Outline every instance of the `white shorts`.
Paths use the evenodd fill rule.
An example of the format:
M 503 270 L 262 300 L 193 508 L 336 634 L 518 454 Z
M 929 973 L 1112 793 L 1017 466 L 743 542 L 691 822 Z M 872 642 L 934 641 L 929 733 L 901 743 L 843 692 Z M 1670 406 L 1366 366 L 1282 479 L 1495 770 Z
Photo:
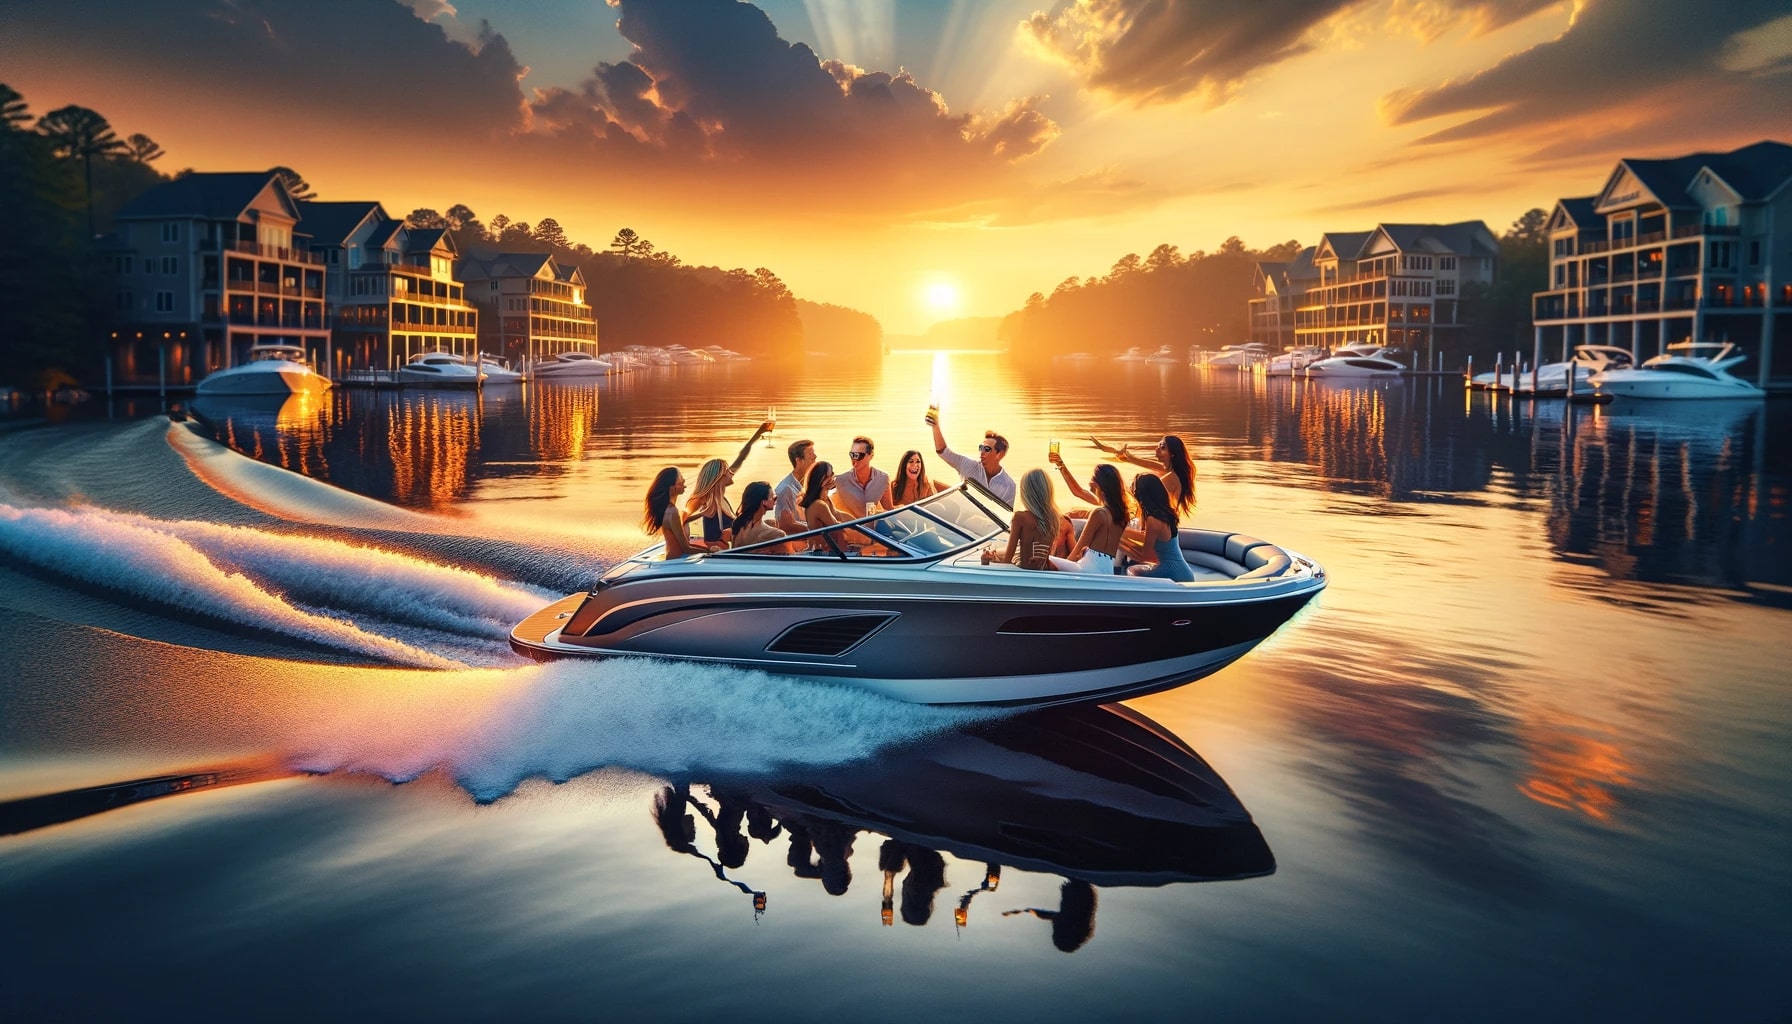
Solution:
M 1112 556 L 1090 549 L 1086 549 L 1082 558 L 1078 561 L 1053 556 L 1050 561 L 1060 571 L 1110 575 L 1114 574 L 1114 562 Z

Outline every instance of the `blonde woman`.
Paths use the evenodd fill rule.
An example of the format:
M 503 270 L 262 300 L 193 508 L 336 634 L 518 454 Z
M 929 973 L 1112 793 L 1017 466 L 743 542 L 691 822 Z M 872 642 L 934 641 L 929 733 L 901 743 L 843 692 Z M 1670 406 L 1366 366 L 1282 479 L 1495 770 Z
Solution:
M 736 513 L 726 496 L 726 488 L 734 481 L 734 470 L 720 458 L 711 458 L 700 467 L 690 494 L 685 503 L 685 522 L 701 517 L 702 523 L 703 541 L 712 546 L 725 546 L 732 542 Z
M 1072 537 L 1069 521 L 1059 512 L 1055 504 L 1051 479 L 1043 469 L 1033 469 L 1024 474 L 1020 481 L 1018 496 L 1021 506 L 1012 516 L 1007 547 L 998 557 L 992 548 L 986 547 L 982 553 L 983 565 L 993 561 L 1010 562 L 1025 569 L 1054 570 L 1052 555 L 1069 553 Z

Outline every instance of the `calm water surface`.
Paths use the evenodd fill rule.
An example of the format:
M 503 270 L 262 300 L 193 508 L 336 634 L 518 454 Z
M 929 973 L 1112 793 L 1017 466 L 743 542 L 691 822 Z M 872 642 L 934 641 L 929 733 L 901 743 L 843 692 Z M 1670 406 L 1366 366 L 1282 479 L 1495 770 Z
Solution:
M 206 408 L 205 437 L 121 406 L 60 425 L 0 430 L 0 794 L 1 989 L 8 1018 L 380 1015 L 408 1018 L 849 1019 L 1785 1019 L 1792 940 L 1792 550 L 1792 406 L 1575 408 L 1466 395 L 1453 380 L 1341 387 L 1156 366 L 1058 366 L 1024 374 L 995 356 L 897 353 L 876 364 L 811 363 L 800 378 L 756 363 L 667 369 L 591 384 L 458 394 L 339 392 L 317 405 Z M 751 451 L 740 482 L 783 476 L 785 443 L 806 436 L 838 467 L 855 432 L 874 437 L 880 467 L 930 442 L 920 417 L 931 396 L 959 446 L 994 427 L 1012 439 L 1011 470 L 1041 465 L 1051 437 L 1081 475 L 1099 458 L 1086 437 L 1146 444 L 1172 430 L 1197 454 L 1199 525 L 1250 531 L 1318 559 L 1332 579 L 1321 599 L 1257 651 L 1217 676 L 1122 707 L 1020 717 L 910 706 L 762 674 L 640 663 L 525 665 L 503 643 L 512 622 L 640 545 L 639 498 L 655 471 L 734 453 L 773 405 L 778 431 Z

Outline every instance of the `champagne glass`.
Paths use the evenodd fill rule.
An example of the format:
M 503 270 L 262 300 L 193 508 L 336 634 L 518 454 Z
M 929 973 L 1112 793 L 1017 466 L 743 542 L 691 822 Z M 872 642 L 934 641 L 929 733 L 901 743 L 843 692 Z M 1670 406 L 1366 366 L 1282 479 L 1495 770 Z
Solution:
M 773 446 L 771 438 L 775 430 L 776 412 L 775 406 L 768 407 L 765 419 L 769 426 L 766 432 L 766 436 L 765 447 L 769 449 Z

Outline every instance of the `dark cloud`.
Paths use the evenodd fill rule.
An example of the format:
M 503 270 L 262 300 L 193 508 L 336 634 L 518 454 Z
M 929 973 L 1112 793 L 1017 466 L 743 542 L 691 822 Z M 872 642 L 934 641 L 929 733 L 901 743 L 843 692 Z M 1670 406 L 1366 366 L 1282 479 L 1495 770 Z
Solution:
M 945 161 L 942 171 L 980 162 L 996 165 L 1032 155 L 1058 135 L 1057 127 L 1037 108 L 1037 98 L 1020 99 L 991 115 L 952 114 L 941 95 L 920 85 L 909 73 L 864 70 L 836 60 L 823 60 L 805 44 L 785 42 L 762 10 L 734 0 L 617 0 L 620 33 L 635 46 L 628 62 L 601 63 L 575 93 L 543 91 L 532 104 L 537 118 L 557 132 L 582 123 L 598 138 L 620 125 L 639 143 L 719 160 L 806 168 L 824 173 L 846 168 L 915 168 L 927 162 Z M 590 109 L 581 115 L 572 109 L 581 102 Z
M 1235 0 L 1064 0 L 1048 11 L 1038 11 L 1020 26 L 1022 37 L 1043 54 L 1066 65 L 1086 86 L 1144 104 L 1189 99 L 1215 107 L 1233 96 L 1250 75 L 1301 54 L 1317 46 L 1315 30 L 1345 12 L 1373 6 L 1370 0 L 1258 0 L 1249 4 Z M 1462 24 L 1482 33 L 1520 20 L 1561 0 L 1395 0 L 1375 32 L 1408 32 L 1430 39 Z
M 1391 94 L 1382 100 L 1383 115 L 1394 125 L 1469 114 L 1466 120 L 1436 130 L 1422 140 L 1428 143 L 1463 142 L 1501 136 L 1534 137 L 1541 153 L 1552 147 L 1569 147 L 1608 135 L 1624 136 L 1632 126 L 1645 126 L 1659 138 L 1667 121 L 1695 129 L 1694 138 L 1724 133 L 1739 123 L 1777 122 L 1783 133 L 1792 81 L 1783 62 L 1768 67 L 1735 68 L 1728 65 L 1737 35 L 1788 15 L 1784 0 L 1730 0 L 1716 4 L 1693 4 L 1678 0 L 1588 0 L 1563 35 L 1513 55 L 1466 78 Z M 1548 139 L 1532 136 L 1541 128 Z
M 472 45 L 451 41 L 441 26 L 427 23 L 401 3 L 358 0 L 160 0 L 154 3 L 118 3 L 111 0 L 61 0 L 56 3 L 7 5 L 7 47 L 42 49 L 95 74 L 128 76 L 154 89 L 176 84 L 203 91 L 221 100 L 263 105 L 269 120 L 322 112 L 353 122 L 384 123 L 402 132 L 460 134 L 470 128 L 489 135 L 520 127 L 525 113 L 518 81 L 523 72 L 503 37 L 486 32 Z

